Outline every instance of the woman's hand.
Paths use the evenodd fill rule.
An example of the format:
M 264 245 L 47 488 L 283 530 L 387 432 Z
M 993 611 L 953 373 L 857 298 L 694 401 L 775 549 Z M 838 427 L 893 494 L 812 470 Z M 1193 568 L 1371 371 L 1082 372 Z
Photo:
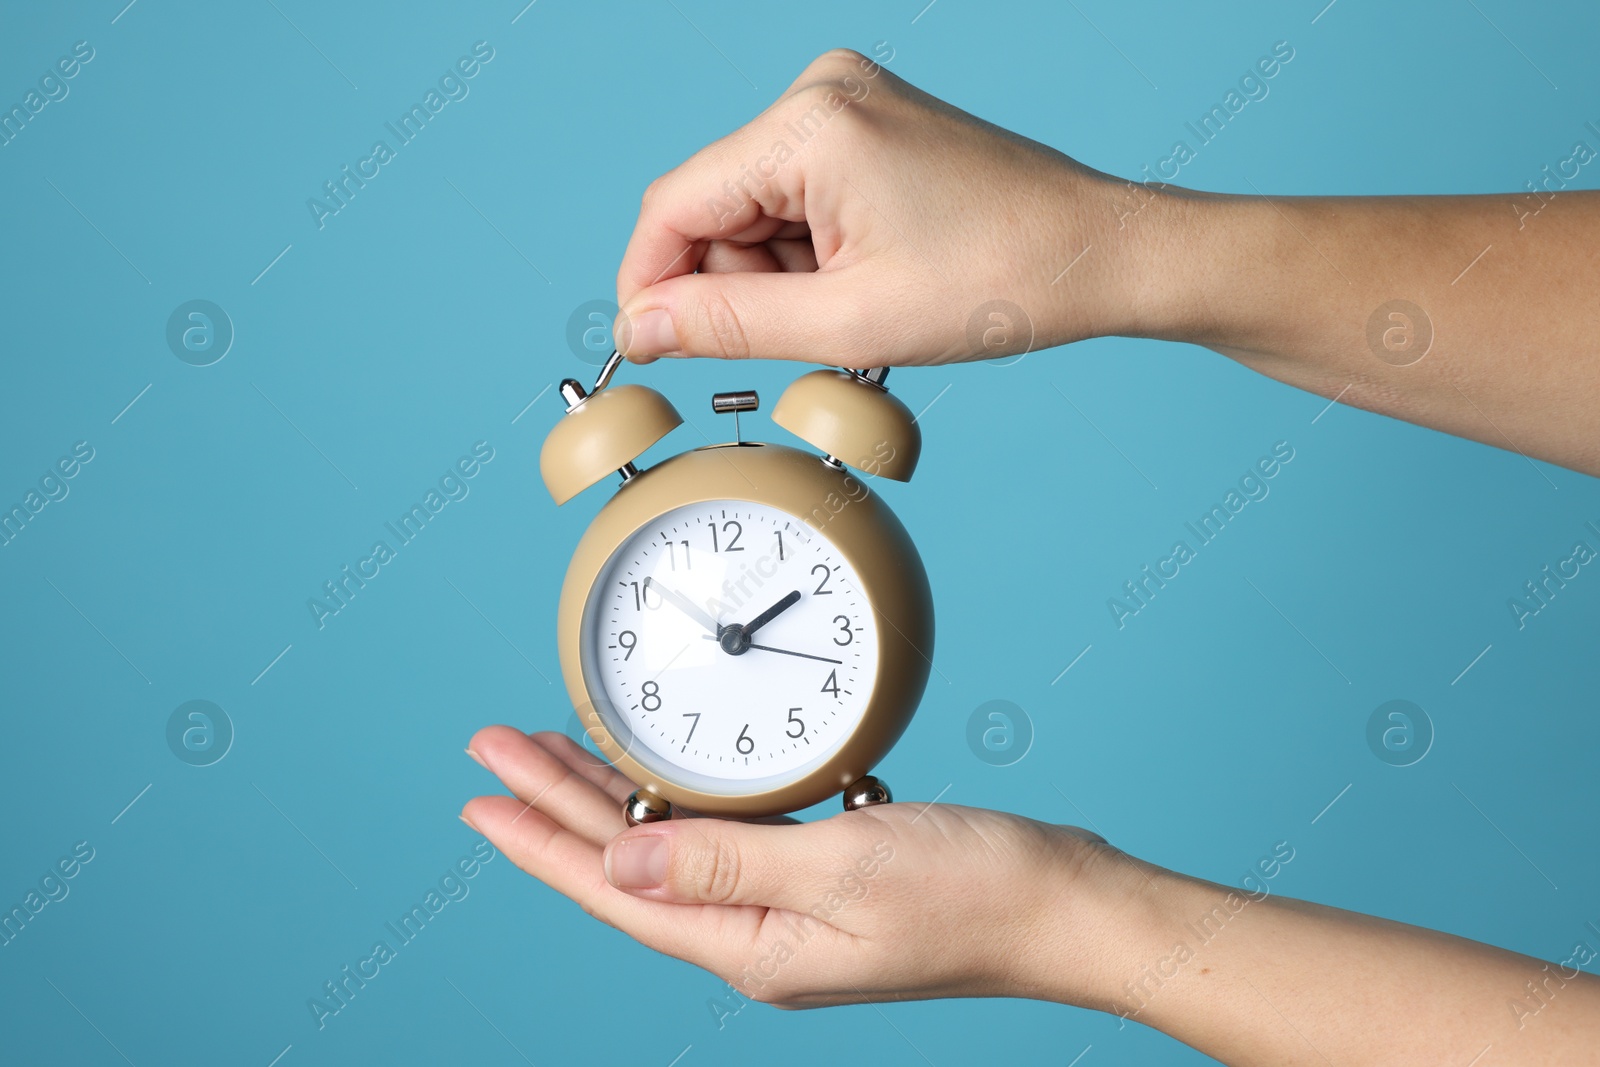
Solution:
M 858 53 L 837 49 L 814 61 L 784 96 L 746 126 L 706 148 L 650 185 L 618 275 L 619 349 L 641 363 L 659 355 L 782 358 L 856 367 L 936 363 L 1016 354 L 1106 334 L 1159 338 L 1208 346 L 1274 378 L 1328 397 L 1600 476 L 1600 438 L 1592 430 L 1600 399 L 1600 304 L 1591 298 L 1600 285 L 1600 191 L 1562 191 L 1563 224 L 1524 234 L 1518 206 L 1527 196 L 1307 197 L 1226 196 L 1117 179 L 962 112 L 916 89 Z
M 651 184 L 618 274 L 618 348 L 637 361 L 667 354 L 798 359 L 854 366 L 942 362 L 1013 354 L 1105 333 L 1138 332 L 1131 316 L 1150 277 L 1126 267 L 1136 231 L 1119 232 L 1119 202 L 1129 200 L 1126 184 L 1082 166 L 1063 154 L 968 115 L 922 92 L 856 52 L 836 49 L 815 60 L 779 100 L 743 128 L 712 144 Z M 1091 244 L 1097 247 L 1091 270 L 1066 270 Z
M 988 811 L 904 802 L 867 808 L 808 824 L 773 825 L 688 817 L 627 829 L 620 812 L 635 785 L 559 733 L 527 734 L 497 725 L 478 732 L 467 752 L 500 777 L 515 796 L 482 796 L 468 803 L 462 816 L 523 869 L 644 944 L 712 971 L 749 998 L 791 1008 L 873 1000 L 968 996 L 1034 996 L 1106 1008 L 1101 991 L 1125 980 L 1142 940 L 1129 935 L 1147 877 L 1136 863 L 1086 831 Z
M 1600 1038 L 1600 979 L 1581 972 L 1579 955 L 1553 964 L 1448 935 L 1276 896 L 1262 877 L 1236 889 L 1178 875 L 1128 857 L 1086 831 L 988 811 L 904 802 L 867 808 L 808 824 L 758 824 L 688 817 L 626 830 L 620 808 L 635 786 L 562 735 L 495 726 L 479 731 L 467 752 L 500 777 L 515 796 L 478 796 L 461 815 L 519 866 L 642 943 L 712 971 L 745 997 L 789 1008 L 867 1001 L 963 996 L 1026 996 L 1093 1008 L 1155 1027 L 1232 1065 L 1466 1063 L 1492 1044 L 1496 1064 L 1593 1063 Z

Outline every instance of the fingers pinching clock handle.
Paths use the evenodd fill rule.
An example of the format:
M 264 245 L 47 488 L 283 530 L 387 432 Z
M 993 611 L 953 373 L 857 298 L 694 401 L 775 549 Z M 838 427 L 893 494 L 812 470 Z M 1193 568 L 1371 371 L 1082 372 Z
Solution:
M 844 810 L 853 811 L 863 807 L 892 802 L 892 795 L 886 783 L 873 775 L 865 775 L 845 790 L 842 797 Z

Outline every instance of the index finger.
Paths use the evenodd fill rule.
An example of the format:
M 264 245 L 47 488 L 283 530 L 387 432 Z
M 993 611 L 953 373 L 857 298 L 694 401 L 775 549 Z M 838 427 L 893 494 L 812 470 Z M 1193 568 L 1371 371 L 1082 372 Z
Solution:
M 664 280 L 696 272 L 712 239 L 757 244 L 775 235 L 788 222 L 804 219 L 803 210 L 791 211 L 793 218 L 767 216 L 762 204 L 735 186 L 729 176 L 739 177 L 737 162 L 757 136 L 752 124 L 707 147 L 676 168 L 650 184 L 641 201 L 640 213 L 620 266 L 617 281 L 618 304 L 625 305 L 640 291 Z
M 776 132 L 793 110 L 810 111 L 805 95 L 865 97 L 864 87 L 852 76 L 871 61 L 855 52 L 841 49 L 828 52 L 811 63 L 780 98 L 745 126 L 706 147 L 649 185 L 642 199 L 639 217 L 618 271 L 618 304 L 625 305 L 640 291 L 662 281 L 697 271 L 710 241 L 760 243 L 805 220 L 804 152 L 776 150 Z

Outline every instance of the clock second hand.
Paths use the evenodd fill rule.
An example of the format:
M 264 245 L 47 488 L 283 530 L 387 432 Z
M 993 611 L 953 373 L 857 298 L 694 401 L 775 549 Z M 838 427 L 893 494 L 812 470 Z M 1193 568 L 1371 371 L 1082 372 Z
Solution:
M 681 594 L 662 585 L 650 577 L 646 577 L 642 585 L 647 588 L 653 588 L 667 601 L 688 617 L 711 632 L 706 636 L 718 635 L 722 628 L 716 621 Z

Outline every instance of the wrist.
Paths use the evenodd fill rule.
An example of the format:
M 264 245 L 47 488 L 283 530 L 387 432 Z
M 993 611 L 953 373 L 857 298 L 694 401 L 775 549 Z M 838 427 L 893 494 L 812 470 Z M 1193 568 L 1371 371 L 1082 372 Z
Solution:
M 1031 953 L 1025 986 L 1015 994 L 1121 1015 L 1137 1013 L 1139 1002 L 1129 991 L 1144 971 L 1172 950 L 1172 932 L 1192 880 L 1134 858 L 1104 843 L 1073 849 L 1065 863 L 1072 868 L 1047 881 L 1053 890 L 1040 902 L 1039 947 Z
M 1213 346 L 1236 343 L 1253 301 L 1271 285 L 1272 264 L 1281 258 L 1275 247 L 1281 227 L 1271 205 L 1258 198 L 1118 181 L 1110 223 L 1100 231 L 1110 253 L 1113 309 L 1109 309 L 1096 334 L 1150 338 Z

